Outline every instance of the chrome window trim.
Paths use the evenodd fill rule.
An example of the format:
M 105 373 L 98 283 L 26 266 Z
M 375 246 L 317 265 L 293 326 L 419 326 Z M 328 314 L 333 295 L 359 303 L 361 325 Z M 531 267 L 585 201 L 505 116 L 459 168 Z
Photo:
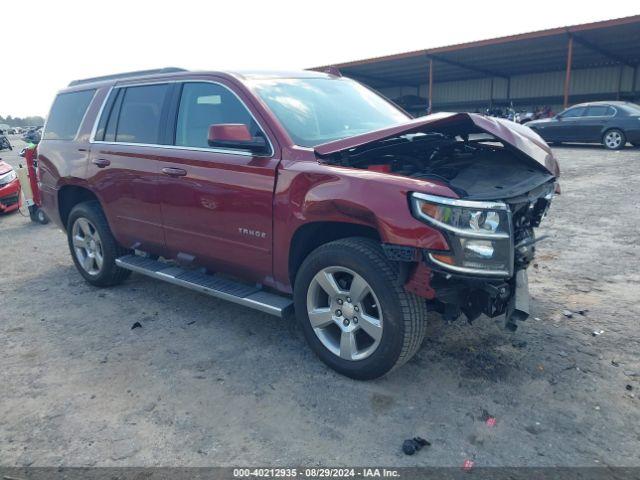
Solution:
M 229 87 L 219 82 L 211 80 L 195 79 L 185 79 L 183 80 L 176 80 L 112 85 L 104 99 L 102 105 L 94 123 L 89 141 L 90 144 L 102 144 L 115 145 L 136 146 L 196 151 L 265 158 L 273 158 L 275 155 L 275 150 L 269 134 L 251 111 L 243 100 Z M 231 92 L 247 111 L 251 117 L 256 123 L 264 134 L 269 145 L 270 151 L 270 155 L 257 155 L 247 150 L 218 148 L 194 147 L 174 145 L 150 144 L 142 143 L 99 141 L 95 140 L 95 136 L 99 122 L 108 99 L 114 89 L 133 87 L 164 84 L 171 84 L 174 83 L 209 83 L 220 86 Z
M 99 110 L 93 125 L 89 139 L 89 143 L 98 143 L 94 141 L 97 128 L 107 102 L 114 88 L 113 84 L 109 89 L 105 97 Z

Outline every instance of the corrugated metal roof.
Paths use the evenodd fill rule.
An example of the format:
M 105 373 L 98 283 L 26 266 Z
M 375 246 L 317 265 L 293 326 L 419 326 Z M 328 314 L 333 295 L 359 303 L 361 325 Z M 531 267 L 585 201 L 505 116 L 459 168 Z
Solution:
M 425 83 L 428 73 L 430 60 L 434 61 L 434 82 L 443 82 L 488 77 L 512 77 L 517 75 L 546 72 L 565 69 L 568 37 L 574 37 L 573 54 L 573 69 L 600 66 L 625 64 L 632 65 L 640 64 L 640 15 L 612 20 L 564 27 L 436 48 L 415 51 L 314 68 L 318 70 L 330 67 L 338 67 L 343 74 L 360 80 L 376 88 L 405 85 L 417 85 Z

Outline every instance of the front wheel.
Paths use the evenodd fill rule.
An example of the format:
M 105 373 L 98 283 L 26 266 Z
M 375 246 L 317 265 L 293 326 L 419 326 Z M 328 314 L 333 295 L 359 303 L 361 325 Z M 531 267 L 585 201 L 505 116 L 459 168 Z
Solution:
M 610 150 L 617 150 L 621 149 L 625 146 L 626 142 L 626 138 L 624 134 L 621 130 L 617 129 L 611 129 L 604 133 L 602 142 L 604 147 Z
M 407 292 L 397 284 L 397 275 L 393 264 L 387 259 L 378 243 L 367 238 L 347 238 L 326 244 L 313 251 L 302 264 L 295 279 L 294 296 L 296 315 L 308 343 L 321 360 L 339 373 L 355 379 L 366 380 L 380 377 L 408 361 L 418 350 L 424 337 L 426 325 L 426 305 L 424 300 Z
M 115 260 L 119 257 L 131 252 L 123 248 L 118 244 L 112 234 L 103 211 L 97 202 L 84 202 L 75 206 L 70 213 L 67 225 L 68 243 L 74 263 L 80 273 L 89 284 L 102 287 L 119 284 L 127 278 L 131 272 L 116 265 Z

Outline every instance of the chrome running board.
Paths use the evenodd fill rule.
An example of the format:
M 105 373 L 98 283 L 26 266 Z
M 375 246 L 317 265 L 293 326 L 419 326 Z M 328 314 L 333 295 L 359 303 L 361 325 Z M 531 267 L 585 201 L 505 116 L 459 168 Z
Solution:
M 267 292 L 258 287 L 241 283 L 216 275 L 210 275 L 197 271 L 189 270 L 157 260 L 135 255 L 128 255 L 116 259 L 116 263 L 119 267 L 176 285 L 198 291 L 214 297 L 229 301 L 273 315 L 282 317 L 292 308 L 293 302 L 290 298 Z

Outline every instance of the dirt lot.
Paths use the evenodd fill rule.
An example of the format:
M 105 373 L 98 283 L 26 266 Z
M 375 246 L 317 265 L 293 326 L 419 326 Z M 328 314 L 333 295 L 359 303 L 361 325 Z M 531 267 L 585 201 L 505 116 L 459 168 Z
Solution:
M 465 459 L 474 459 L 477 465 L 539 466 L 598 465 L 640 466 L 640 149 L 613 152 L 586 147 L 556 149 L 563 171 L 561 196 L 556 199 L 541 231 L 552 236 L 538 248 L 537 268 L 530 269 L 533 316 L 513 335 L 502 328 L 503 320 L 482 318 L 470 326 L 463 321 L 449 325 L 433 314 L 427 339 L 414 360 L 382 380 L 361 383 L 334 374 L 313 356 L 295 324 L 133 274 L 123 286 L 102 290 L 86 285 L 72 264 L 64 236 L 56 227 L 35 225 L 18 213 L 0 217 L 0 348 L 0 465 L 13 466 L 144 466 L 315 465 L 460 466 Z M 402 440 L 419 434 L 434 444 L 411 457 L 401 454 Z M 16 166 L 18 157 L 4 150 L 0 155 Z M 585 315 L 563 316 L 565 310 L 588 310 Z M 488 414 L 498 420 L 492 428 L 484 422 Z M 143 328 L 130 329 L 138 321 Z

